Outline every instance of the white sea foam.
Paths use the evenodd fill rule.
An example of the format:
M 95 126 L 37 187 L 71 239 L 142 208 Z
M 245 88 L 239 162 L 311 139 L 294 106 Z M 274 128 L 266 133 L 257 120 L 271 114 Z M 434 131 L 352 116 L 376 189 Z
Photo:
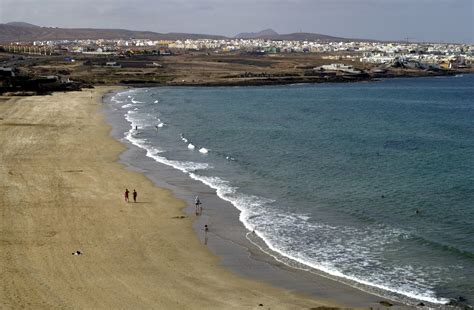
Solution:
M 155 99 L 154 103 L 158 103 L 160 101 L 156 100 Z
M 188 139 L 185 138 L 181 132 L 180 136 L 181 140 L 186 143 L 188 143 Z
M 131 102 L 135 104 L 140 103 L 145 103 L 143 102 L 137 100 L 136 101 L 134 97 L 133 99 L 132 97 Z
M 383 277 L 379 274 L 358 276 L 352 275 L 350 270 L 341 272 L 340 267 L 350 259 L 352 268 L 358 268 L 357 261 L 364 267 L 368 266 L 367 259 L 370 259 L 371 251 L 362 247 L 354 246 L 350 248 L 343 245 L 331 242 L 339 240 L 328 240 L 334 238 L 344 228 L 331 226 L 322 224 L 312 225 L 298 223 L 297 217 L 285 215 L 279 218 L 268 217 L 267 222 L 261 222 L 255 232 L 273 252 L 278 253 L 281 257 L 271 255 L 279 261 L 290 266 L 295 267 L 291 262 L 293 261 L 320 271 L 337 278 L 352 281 L 345 283 L 359 287 L 356 283 L 416 299 L 438 304 L 446 304 L 450 300 L 437 297 L 432 288 L 432 283 L 426 283 L 420 279 L 415 283 L 411 280 L 407 280 L 404 284 L 398 283 L 394 286 L 386 285 L 393 279 L 400 277 L 410 279 L 415 278 L 417 274 L 407 266 L 394 269 Z M 315 231 L 320 238 L 328 238 L 322 241 L 323 245 L 328 242 L 330 246 L 323 246 L 320 251 L 315 250 L 317 261 L 313 257 L 309 257 L 307 252 L 302 251 L 295 241 L 302 240 L 295 237 L 282 236 L 282 232 L 287 231 L 287 226 L 298 232 L 302 229 L 307 232 Z M 381 248 L 388 238 L 381 242 L 378 238 L 368 238 L 364 233 L 349 229 L 345 235 L 351 240 L 355 238 L 366 239 L 367 244 L 373 242 Z M 267 230 L 270 225 L 278 228 L 273 231 Z M 245 227 L 254 227 L 251 223 Z M 287 261 L 281 258 L 285 257 L 291 260 Z M 309 270 L 303 266 L 302 270 Z M 312 252 L 306 247 L 306 251 Z M 247 218 L 244 222 L 251 219 Z
M 117 96 L 112 96 L 111 98 L 111 102 L 112 101 L 119 104 L 124 102 L 120 100 L 118 100 Z
M 188 145 L 188 149 L 193 150 L 195 149 L 195 145 L 194 145 L 190 143 Z
M 133 106 L 133 104 L 129 104 L 131 103 L 120 106 L 123 108 L 128 108 Z
M 199 152 L 203 154 L 207 154 L 209 151 L 209 150 L 205 148 L 201 148 L 200 147 Z
M 210 169 L 213 167 L 207 163 L 201 163 L 189 161 L 184 161 L 170 160 L 165 157 L 160 155 L 164 151 L 158 147 L 149 145 L 145 139 L 140 138 L 136 136 L 133 128 L 125 133 L 125 137 L 128 141 L 134 145 L 147 151 L 146 156 L 152 158 L 158 162 L 170 166 L 183 172 L 187 173 L 199 170 Z
M 156 126 L 159 128 L 161 128 L 165 126 L 165 124 L 164 123 L 160 123 Z
M 369 235 L 364 231 L 353 228 L 337 227 L 319 223 L 315 224 L 308 223 L 309 217 L 305 215 L 285 214 L 286 213 L 277 214 L 271 206 L 274 201 L 266 198 L 239 193 L 236 187 L 231 186 L 229 182 L 219 177 L 202 176 L 195 173 L 189 173 L 190 177 L 203 183 L 216 190 L 217 195 L 222 199 L 228 201 L 241 211 L 239 219 L 249 231 L 254 231 L 267 245 L 273 251 L 291 260 L 312 268 L 320 270 L 329 275 L 385 291 L 407 296 L 414 299 L 441 304 L 448 303 L 448 299 L 436 297 L 432 289 L 432 283 L 410 282 L 394 287 L 387 285 L 391 279 L 405 275 L 407 279 L 415 277 L 415 273 L 406 266 L 402 269 L 395 269 L 384 278 L 377 275 L 367 278 L 340 271 L 339 266 L 351 260 L 352 266 L 357 267 L 355 262 L 360 262 L 362 267 L 371 256 L 371 250 L 363 247 L 354 247 L 350 248 L 334 239 L 340 232 L 348 240 L 361 240 L 360 244 L 370 244 L 381 248 L 405 233 L 396 230 L 385 231 L 385 235 L 379 236 L 380 229 L 374 229 Z M 323 245 L 327 244 L 313 253 L 315 257 L 319 257 L 318 261 L 302 252 L 300 247 L 295 244 L 295 240 L 302 240 L 296 236 L 292 236 L 290 232 L 298 233 L 303 230 L 309 232 L 314 231 Z M 327 252 L 332 246 L 332 251 Z

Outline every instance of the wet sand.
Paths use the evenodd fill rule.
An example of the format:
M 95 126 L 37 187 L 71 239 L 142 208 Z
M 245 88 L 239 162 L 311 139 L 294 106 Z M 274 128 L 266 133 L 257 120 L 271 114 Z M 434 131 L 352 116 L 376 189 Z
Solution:
M 38 308 L 165 309 L 187 308 L 192 309 L 262 309 L 292 309 L 342 305 L 336 302 L 308 297 L 239 276 L 220 266 L 218 258 L 210 253 L 192 230 L 192 218 L 182 212 L 187 202 L 174 197 L 169 190 L 156 187 L 145 175 L 126 168 L 117 161 L 125 147 L 109 135 L 110 130 L 101 111 L 101 97 L 112 88 L 99 88 L 80 92 L 58 93 L 49 96 L 0 99 L 0 217 L 0 308 Z M 138 190 L 138 203 L 125 203 L 123 197 L 125 188 Z M 78 249 L 83 255 L 71 255 Z

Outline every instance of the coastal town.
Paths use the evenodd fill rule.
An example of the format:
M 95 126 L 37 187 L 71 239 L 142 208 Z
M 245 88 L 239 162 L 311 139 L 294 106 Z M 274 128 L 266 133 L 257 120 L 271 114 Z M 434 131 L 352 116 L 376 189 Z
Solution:
M 97 55 L 113 55 L 142 54 L 169 55 L 173 52 L 194 51 L 201 51 L 217 53 L 229 53 L 236 52 L 253 53 L 261 55 L 272 54 L 303 53 L 321 53 L 325 54 L 348 53 L 344 56 L 337 55 L 333 56 L 327 55 L 326 59 L 340 60 L 344 58 L 351 61 L 357 60 L 368 63 L 383 64 L 401 60 L 417 62 L 433 68 L 454 68 L 471 65 L 474 60 L 474 45 L 464 44 L 434 43 L 388 42 L 366 42 L 360 41 L 338 42 L 284 41 L 257 39 L 224 39 L 220 40 L 202 39 L 191 39 L 171 41 L 164 40 L 131 39 L 127 40 L 67 40 L 49 41 L 15 42 L 2 46 L 3 51 L 14 53 L 39 54 L 51 55 L 72 54 Z
M 54 40 L 23 42 L 11 42 L 0 45 L 0 74 L 2 78 L 1 91 L 8 92 L 21 90 L 34 91 L 38 89 L 74 89 L 85 86 L 118 84 L 151 85 L 250 85 L 360 81 L 387 77 L 449 75 L 473 72 L 474 45 L 446 43 L 418 43 L 409 41 L 399 42 L 302 40 L 276 40 L 252 38 L 156 40 L 132 39 Z M 30 78 L 18 80 L 18 76 L 27 76 Z

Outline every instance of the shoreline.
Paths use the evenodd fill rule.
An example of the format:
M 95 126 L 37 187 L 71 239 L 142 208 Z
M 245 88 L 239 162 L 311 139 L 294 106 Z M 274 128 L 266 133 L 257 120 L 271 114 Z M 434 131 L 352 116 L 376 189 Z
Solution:
M 127 80 L 126 82 L 122 81 L 119 85 L 122 87 L 143 88 L 150 87 L 201 87 L 205 88 L 210 87 L 241 87 L 264 86 L 300 85 L 306 84 L 310 85 L 323 84 L 340 84 L 355 83 L 376 82 L 389 79 L 414 78 L 452 77 L 454 76 L 466 74 L 474 74 L 474 71 L 459 71 L 453 72 L 431 72 L 434 74 L 377 74 L 364 77 L 354 77 L 336 76 L 328 78 L 320 77 L 314 77 L 308 76 L 304 77 L 282 78 L 250 79 L 229 81 L 230 80 L 222 80 L 199 82 L 169 82 L 165 84 L 153 81 L 143 81 Z
M 266 246 L 263 240 L 248 240 L 248 232 L 239 220 L 240 211 L 230 203 L 218 197 L 215 190 L 174 168 L 158 162 L 146 156 L 147 151 L 134 145 L 124 137 L 123 132 L 130 130 L 131 125 L 123 116 L 123 110 L 113 108 L 109 101 L 112 95 L 108 94 L 104 100 L 107 121 L 112 125 L 112 136 L 126 145 L 128 149 L 121 154 L 119 162 L 125 164 L 130 170 L 142 172 L 159 187 L 171 190 L 176 197 L 187 201 L 187 215 L 194 218 L 193 226 L 195 232 L 204 244 L 201 228 L 207 223 L 213 228 L 213 238 L 209 237 L 208 247 L 211 252 L 222 260 L 221 265 L 240 275 L 258 280 L 264 280 L 272 285 L 305 293 L 316 298 L 325 296 L 332 300 L 343 301 L 352 307 L 380 307 L 380 302 L 394 305 L 394 309 L 409 308 L 398 301 L 391 300 L 376 294 L 373 288 L 367 291 L 363 289 L 364 285 L 355 285 L 348 282 L 307 266 L 296 267 L 278 260 Z M 203 216 L 197 217 L 193 214 L 194 195 L 198 195 L 205 204 L 205 211 Z M 415 305 L 420 302 L 403 296 L 405 301 Z
M 323 297 L 317 300 L 290 290 L 285 290 L 239 276 L 221 266 L 218 259 L 203 246 L 192 229 L 192 218 L 181 215 L 186 202 L 174 197 L 169 190 L 157 187 L 141 173 L 131 171 L 116 161 L 126 149 L 124 145 L 110 137 L 110 126 L 106 124 L 102 111 L 102 95 L 113 88 L 101 88 L 90 91 L 59 93 L 47 97 L 1 98 L 0 140 L 2 144 L 0 155 L 3 164 L 0 182 L 2 214 L 2 238 L 0 244 L 0 269 L 3 280 L 0 295 L 0 306 L 8 308 L 167 308 L 233 309 L 267 307 L 274 309 L 349 306 Z M 140 203 L 123 203 L 123 188 L 138 189 Z M 78 250 L 82 255 L 70 255 Z

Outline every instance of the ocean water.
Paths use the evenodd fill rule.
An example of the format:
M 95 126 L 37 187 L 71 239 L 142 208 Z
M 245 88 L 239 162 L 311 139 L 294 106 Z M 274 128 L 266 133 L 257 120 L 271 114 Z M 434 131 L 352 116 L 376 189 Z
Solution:
M 116 94 L 110 99 L 116 109 L 121 109 L 130 126 L 123 136 L 137 146 L 147 150 L 147 155 L 159 162 L 173 167 L 216 190 L 220 197 L 230 202 L 241 211 L 240 220 L 249 231 L 254 231 L 273 252 L 311 270 L 318 270 L 355 286 L 399 299 L 405 297 L 440 304 L 459 298 L 470 305 L 474 300 L 474 75 L 442 78 L 393 79 L 370 83 L 273 86 L 265 87 L 223 87 L 207 88 L 187 87 L 130 89 Z

